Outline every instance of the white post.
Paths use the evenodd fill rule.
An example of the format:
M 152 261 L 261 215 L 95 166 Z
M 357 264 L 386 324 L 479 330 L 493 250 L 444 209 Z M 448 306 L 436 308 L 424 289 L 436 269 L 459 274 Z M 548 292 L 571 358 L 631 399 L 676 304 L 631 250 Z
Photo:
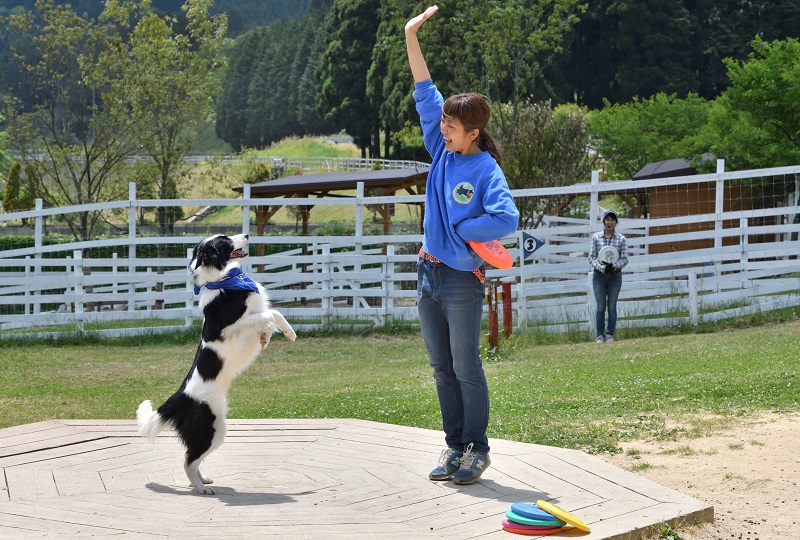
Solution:
M 716 172 L 718 176 L 716 181 L 715 216 L 715 232 L 714 245 L 715 249 L 721 249 L 722 245 L 722 240 L 721 233 L 723 229 L 724 197 L 724 193 L 725 183 L 722 175 L 724 172 L 724 159 L 718 159 Z
M 112 286 L 111 291 L 114 298 L 117 298 L 120 291 L 119 288 L 119 283 L 117 277 L 119 274 L 118 255 L 117 251 L 112 254 L 112 269 L 111 273 L 114 278 L 112 281 Z M 112 311 L 114 308 L 113 303 L 112 305 Z
M 137 198 L 136 193 L 136 182 L 129 182 L 129 192 L 128 196 L 129 200 L 129 228 L 128 237 L 129 241 L 128 250 L 128 276 L 136 276 L 136 269 L 135 262 L 132 266 L 131 262 L 135 261 L 137 257 L 136 242 L 136 226 L 137 216 L 136 212 L 137 208 L 136 203 Z M 128 296 L 127 311 L 131 312 L 136 310 L 135 303 L 136 289 L 134 281 L 132 279 L 128 287 Z
M 588 230 L 590 234 L 599 219 L 599 195 L 598 191 L 600 170 L 593 170 L 591 176 L 590 210 Z
M 518 242 L 520 263 L 519 267 L 520 275 L 520 282 L 517 290 L 518 320 L 518 325 L 521 327 L 527 325 L 527 293 L 526 289 L 527 271 L 528 267 L 525 262 L 523 235 L 522 231 L 517 231 L 517 238 Z
M 690 324 L 695 327 L 699 322 L 698 290 L 697 289 L 697 271 L 691 271 L 688 273 L 689 301 Z
M 365 191 L 364 186 L 364 182 L 357 182 L 356 209 L 355 238 L 354 252 L 356 256 L 353 268 L 353 272 L 357 274 L 361 272 L 362 267 L 359 261 L 362 261 L 363 247 L 363 232 L 364 210 L 365 202 L 364 197 Z M 352 285 L 353 296 L 352 303 L 355 314 L 357 314 L 360 308 L 360 302 L 363 297 L 361 293 L 363 280 L 360 278 L 353 280 L 353 287 Z
M 43 217 L 42 213 L 43 207 L 43 199 L 35 199 L 35 209 L 37 213 L 35 220 L 35 225 L 34 229 L 35 233 L 35 242 L 34 246 L 37 259 L 41 252 L 43 241 Z
M 149 266 L 146 270 L 147 280 L 147 284 L 145 288 L 146 292 L 150 293 L 154 292 L 154 287 L 153 283 L 154 283 L 152 279 L 150 279 L 153 275 L 153 268 Z M 152 310 L 154 306 L 154 302 L 151 298 L 146 301 L 145 308 L 148 310 Z
M 322 250 L 322 280 L 321 278 L 322 289 L 321 306 L 323 310 L 322 321 L 322 325 L 323 329 L 328 329 L 331 321 L 331 313 L 333 301 L 333 291 L 331 287 L 332 280 L 331 275 L 330 244 L 325 244 L 321 246 Z
M 591 177 L 590 212 L 587 234 L 591 235 L 599 219 L 599 195 L 598 191 L 600 170 L 593 170 Z M 588 326 L 591 338 L 594 339 L 597 334 L 596 321 L 596 313 L 597 305 L 594 297 L 593 284 L 593 275 L 594 271 L 590 269 L 588 276 L 588 295 L 589 317 Z
M 593 340 L 597 334 L 596 319 L 597 303 L 594 295 L 593 280 L 594 271 L 590 270 L 588 274 L 588 285 L 587 289 L 589 318 L 588 325 L 588 329 L 590 333 L 590 336 Z
M 748 224 L 748 218 L 740 218 L 740 256 L 741 272 L 744 273 L 747 271 L 748 261 L 747 246 L 748 248 L 748 236 L 747 232 Z
M 74 267 L 73 274 L 76 278 L 76 282 L 73 289 L 75 322 L 77 331 L 84 332 L 84 322 L 82 314 L 84 313 L 84 306 L 83 301 L 84 293 L 83 278 L 84 280 L 82 254 L 81 250 L 73 250 Z
M 364 199 L 364 182 L 357 182 L 356 207 L 355 238 L 355 253 L 360 258 L 363 246 L 363 239 Z M 357 264 L 353 271 L 360 271 L 360 265 Z
M 395 254 L 395 245 L 390 243 L 387 247 L 387 253 L 383 268 L 382 290 L 383 294 L 383 310 L 384 316 L 383 324 L 386 325 L 392 321 L 393 299 L 394 281 L 391 279 L 394 272 L 394 263 L 391 259 Z
M 242 207 L 242 234 L 249 234 L 250 228 L 250 206 L 251 205 L 247 204 Z M 248 201 L 251 197 L 251 184 L 244 184 L 243 189 L 243 199 Z
M 187 300 L 185 303 L 185 307 L 187 311 L 187 314 L 185 318 L 185 326 L 191 326 L 192 320 L 192 316 L 191 314 L 194 307 L 194 285 L 192 273 L 187 267 L 187 279 L 186 284 L 187 296 Z M 191 259 L 193 252 L 193 248 L 187 248 L 187 260 Z
M 129 195 L 128 193 L 129 200 L 129 230 L 128 234 L 129 240 L 129 258 L 134 259 L 136 258 L 136 226 L 137 216 L 136 212 L 137 208 L 135 204 L 137 200 L 136 189 L 136 182 L 129 182 Z M 130 268 L 128 272 L 135 273 L 135 268 Z
M 36 308 L 30 305 L 34 303 L 31 301 L 29 305 L 30 298 L 35 294 L 32 290 L 33 288 L 33 283 L 37 283 L 37 281 L 31 279 L 31 267 L 27 264 L 30 260 L 30 256 L 25 257 L 26 262 L 25 269 L 25 289 L 24 296 L 25 300 L 24 305 L 24 314 L 29 315 Z

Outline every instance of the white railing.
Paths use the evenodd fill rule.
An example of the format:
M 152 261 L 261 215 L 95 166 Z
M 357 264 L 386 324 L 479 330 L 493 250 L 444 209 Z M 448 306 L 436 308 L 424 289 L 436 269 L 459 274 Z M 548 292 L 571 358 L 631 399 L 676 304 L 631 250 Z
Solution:
M 247 185 L 242 199 L 186 200 L 136 200 L 134 184 L 130 186 L 128 200 L 43 210 L 39 200 L 36 210 L 0 215 L 0 224 L 25 218 L 34 222 L 33 245 L 13 247 L 0 252 L 0 333 L 4 336 L 82 331 L 118 335 L 157 331 L 189 325 L 200 316 L 186 267 L 191 249 L 200 236 L 142 237 L 136 231 L 137 210 L 166 206 L 240 206 L 243 219 L 229 231 L 251 233 L 250 256 L 243 262 L 244 271 L 267 288 L 275 304 L 300 331 L 342 325 L 416 324 L 416 254 L 422 239 L 421 234 L 365 235 L 364 212 L 372 205 L 388 203 L 420 203 L 424 196 L 365 197 L 362 183 L 354 198 L 274 199 L 251 198 Z M 727 210 L 725 198 L 715 195 L 716 207 L 709 213 L 663 218 L 622 218 L 619 231 L 627 235 L 631 261 L 626 269 L 619 307 L 619 328 L 690 324 L 800 305 L 800 228 L 796 192 L 784 200 L 781 206 Z M 591 182 L 569 187 L 514 191 L 517 201 L 561 194 L 589 198 L 589 219 L 546 216 L 540 227 L 503 239 L 516 263 L 509 271 L 488 268 L 488 280 L 512 282 L 514 324 L 558 332 L 573 330 L 592 332 L 593 300 L 587 280 L 589 235 L 599 229 L 600 199 L 611 194 L 641 193 L 643 189 L 713 182 L 724 193 L 726 183 L 744 180 L 750 183 L 800 175 L 800 167 L 773 169 L 632 182 Z M 260 236 L 252 234 L 250 222 L 258 205 L 348 205 L 355 208 L 354 234 L 346 236 Z M 45 219 L 60 214 L 113 209 L 128 210 L 128 234 L 122 237 L 54 245 L 46 244 Z M 663 253 L 664 247 L 684 242 L 705 242 L 708 246 Z M 532 234 L 544 245 L 532 254 L 525 248 L 525 238 Z M 656 235 L 652 231 L 669 227 L 693 229 L 704 229 Z M 171 251 L 168 257 L 158 257 L 151 248 L 159 243 Z

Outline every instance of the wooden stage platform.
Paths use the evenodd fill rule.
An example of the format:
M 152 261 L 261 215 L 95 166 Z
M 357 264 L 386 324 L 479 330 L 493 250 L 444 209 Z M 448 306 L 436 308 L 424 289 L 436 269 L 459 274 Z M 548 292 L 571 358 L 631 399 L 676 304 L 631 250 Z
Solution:
M 501 521 L 513 502 L 546 499 L 574 513 L 591 526 L 590 534 L 574 530 L 547 538 L 636 539 L 662 522 L 705 522 L 713 520 L 713 507 L 578 451 L 500 440 L 490 440 L 492 464 L 477 484 L 462 486 L 426 479 L 443 447 L 443 434 L 435 431 L 351 419 L 265 420 L 230 420 L 226 441 L 200 469 L 214 480 L 215 496 L 194 495 L 182 469 L 183 449 L 171 430 L 163 432 L 154 445 L 139 437 L 133 420 L 58 420 L 0 429 L 0 539 L 66 538 L 163 539 L 280 539 L 405 540 L 452 538 L 508 539 L 525 537 L 502 530 Z

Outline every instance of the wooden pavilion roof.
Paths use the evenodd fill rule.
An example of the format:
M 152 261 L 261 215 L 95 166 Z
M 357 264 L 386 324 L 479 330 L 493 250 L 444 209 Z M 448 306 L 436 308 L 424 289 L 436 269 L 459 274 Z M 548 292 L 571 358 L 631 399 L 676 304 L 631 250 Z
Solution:
M 428 170 L 428 166 L 419 168 L 340 172 L 290 176 L 250 185 L 250 196 L 254 198 L 306 198 L 311 196 L 322 197 L 339 197 L 348 196 L 341 193 L 356 190 L 359 182 L 364 182 L 365 189 L 377 195 L 390 196 L 403 190 L 412 195 L 424 194 Z M 282 207 L 278 206 L 260 207 L 256 210 L 258 234 L 263 234 L 266 222 Z M 389 204 L 382 204 L 371 207 L 382 216 L 384 223 L 384 234 L 388 234 L 391 211 Z M 305 205 L 300 207 L 302 218 L 303 234 L 307 236 L 309 216 L 312 206 Z M 243 193 L 244 187 L 235 187 L 234 191 Z M 419 224 L 422 231 L 422 217 Z
M 251 197 L 304 197 L 310 195 L 324 196 L 331 192 L 355 190 L 359 182 L 363 182 L 366 189 L 379 189 L 388 195 L 404 189 L 411 194 L 420 194 L 424 192 L 428 169 L 424 168 L 371 170 L 367 171 L 326 173 L 290 176 L 250 185 Z M 233 191 L 243 192 L 243 187 L 236 187 Z

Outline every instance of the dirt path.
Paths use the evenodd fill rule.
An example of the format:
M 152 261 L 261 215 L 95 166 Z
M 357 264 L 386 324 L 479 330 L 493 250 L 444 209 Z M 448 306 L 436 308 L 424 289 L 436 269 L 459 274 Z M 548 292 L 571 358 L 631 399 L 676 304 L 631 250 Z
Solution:
M 736 426 L 709 437 L 671 442 L 637 441 L 621 444 L 625 452 L 612 456 L 605 456 L 606 460 L 639 475 L 713 505 L 715 512 L 715 523 L 697 527 L 685 525 L 676 528 L 682 540 L 800 540 L 800 414 L 765 413 L 737 422 Z

